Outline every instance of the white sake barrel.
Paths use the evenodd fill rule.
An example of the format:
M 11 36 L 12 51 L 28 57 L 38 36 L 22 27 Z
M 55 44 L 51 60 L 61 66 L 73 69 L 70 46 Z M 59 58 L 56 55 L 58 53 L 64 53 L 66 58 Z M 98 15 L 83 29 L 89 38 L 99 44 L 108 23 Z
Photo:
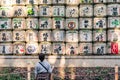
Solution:
M 11 11 L 12 9 L 12 7 L 0 7 L 0 17 L 12 17 Z
M 78 19 L 72 18 L 68 18 L 70 19 L 66 19 L 66 29 L 67 29 L 71 30 L 78 29 Z
M 10 18 L 0 18 L 0 29 L 2 30 L 3 29 L 7 29 L 5 30 L 9 29 L 12 29 L 11 20 Z
M 107 25 L 106 27 L 107 22 L 106 24 L 106 18 L 94 18 L 94 29 L 106 29 Z
M 52 29 L 52 19 L 50 18 L 40 18 L 39 21 L 39 29 Z
M 26 33 L 26 41 L 29 42 L 37 42 L 38 40 L 38 31 L 36 30 L 27 30 Z
M 53 21 L 53 25 L 52 29 L 65 29 L 65 25 L 64 27 L 65 22 L 64 18 L 53 18 L 52 21 Z
M 39 0 L 39 4 L 41 5 L 42 4 L 51 4 L 52 2 L 52 0 Z
M 92 31 L 90 30 L 80 30 L 79 33 L 79 40 L 85 42 L 83 41 L 87 42 L 91 42 L 92 40 Z
M 12 4 L 12 0 L 0 0 L 0 4 L 3 6 L 11 6 Z
M 107 7 L 107 12 L 108 16 L 119 16 L 120 14 L 120 5 L 118 4 L 109 4 Z
M 78 42 L 78 31 L 72 30 L 73 31 L 68 30 L 70 31 L 66 31 L 66 42 Z
M 52 35 L 52 41 L 58 42 L 61 41 L 65 41 L 65 31 L 61 30 L 53 30 Z
M 39 53 L 50 54 L 51 54 L 52 50 L 52 44 L 48 42 L 43 42 L 39 44 Z
M 79 0 L 66 0 L 66 4 L 69 5 L 79 5 Z
M 78 17 L 78 6 L 67 6 L 66 9 L 66 17 Z
M 39 28 L 38 19 L 36 18 L 27 18 L 26 21 L 26 26 L 27 24 L 26 29 L 38 29 Z
M 52 7 L 53 11 L 53 16 L 57 16 L 64 17 L 65 15 L 65 6 L 54 6 Z
M 80 5 L 79 11 L 80 15 L 81 16 L 85 17 L 85 16 L 89 17 L 93 16 L 93 5 Z
M 26 6 L 27 13 L 26 11 L 27 16 L 32 17 L 37 17 L 38 15 L 38 6 Z
M 26 0 L 26 5 L 38 5 L 39 0 Z
M 78 43 L 66 43 L 66 54 L 71 55 L 79 54 L 78 53 Z
M 106 0 L 94 0 L 94 3 L 106 3 L 108 1 Z
M 51 53 L 56 54 L 65 54 L 65 43 L 53 43 L 53 52 Z
M 92 3 L 94 1 L 92 0 L 80 0 L 80 3 Z
M 52 0 L 52 3 L 55 4 L 65 4 L 65 0 Z
M 12 21 L 12 25 L 13 29 L 20 30 L 21 29 L 25 29 L 26 28 L 25 19 L 23 18 L 13 18 Z
M 30 42 L 26 44 L 26 54 L 38 54 L 39 49 L 38 45 L 39 44 L 34 42 Z
M 96 4 L 94 7 L 94 16 L 98 16 L 96 17 L 101 16 L 106 16 L 107 14 L 106 9 L 106 5 L 104 4 Z
M 80 18 L 79 21 L 80 29 L 92 29 L 92 18 Z
M 12 35 L 12 31 L 0 31 L 0 37 L 1 35 L 0 40 L 0 42 L 11 42 L 13 37 Z
M 108 28 L 120 28 L 120 17 L 108 17 Z
M 40 31 L 39 32 L 39 41 L 51 41 L 51 36 L 52 38 L 51 34 L 51 31 L 49 30 L 50 31 L 46 30 L 42 31 L 44 30 Z
M 106 30 L 98 29 L 100 30 L 94 30 L 93 33 L 93 41 L 101 42 L 102 41 L 106 41 Z
M 100 55 L 105 54 L 106 54 L 106 43 L 94 43 L 93 46 L 93 53 L 96 54 Z
M 0 54 L 12 54 L 13 52 L 13 47 L 12 43 L 1 43 L 0 46 Z
M 25 54 L 25 47 L 26 49 L 25 43 L 15 42 L 13 45 L 13 53 L 16 54 Z
M 108 0 L 107 2 L 113 3 L 120 2 L 120 0 Z
M 87 55 L 92 54 L 92 43 L 79 43 L 79 48 L 78 49 L 80 54 Z
M 26 38 L 25 33 L 26 35 L 25 31 L 15 30 L 13 32 L 13 41 L 25 41 L 25 36 Z
M 12 0 L 12 4 L 15 5 L 25 5 L 26 0 Z

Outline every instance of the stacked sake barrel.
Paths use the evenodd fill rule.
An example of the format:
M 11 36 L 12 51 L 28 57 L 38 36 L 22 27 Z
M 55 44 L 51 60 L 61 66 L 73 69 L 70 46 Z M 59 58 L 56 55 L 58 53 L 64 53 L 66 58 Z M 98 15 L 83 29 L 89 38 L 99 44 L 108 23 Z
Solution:
M 49 54 L 53 54 L 64 55 L 62 54 L 70 55 L 74 55 L 79 54 L 83 55 L 92 54 L 119 54 L 120 52 L 119 46 L 120 29 L 119 31 L 120 25 L 120 0 L 0 0 L 0 50 L 0 54 L 20 54 L 24 55 L 29 54 L 37 54 L 42 53 Z

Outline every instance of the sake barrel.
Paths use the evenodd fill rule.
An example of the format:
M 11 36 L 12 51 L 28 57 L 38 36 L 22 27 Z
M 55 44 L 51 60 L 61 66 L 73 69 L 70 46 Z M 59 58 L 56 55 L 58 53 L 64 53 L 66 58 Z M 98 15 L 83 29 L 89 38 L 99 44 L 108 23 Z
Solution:
M 94 0 L 94 3 L 107 3 L 107 0 Z
M 66 19 L 66 29 L 72 30 L 77 29 L 78 29 L 78 19 L 76 18 L 70 18 Z
M 80 29 L 92 29 L 92 24 L 93 26 L 92 22 L 93 24 L 92 19 L 93 18 L 80 18 L 79 21 Z
M 66 9 L 66 17 L 78 17 L 78 6 L 67 6 Z
M 67 31 L 66 32 L 66 42 L 78 42 L 78 31 L 74 30 L 70 31 L 71 30 Z
M 98 16 L 96 17 L 101 16 L 106 16 L 107 14 L 106 9 L 106 5 L 104 4 L 96 4 L 94 7 L 94 16 Z
M 26 38 L 25 33 L 26 35 L 25 31 L 19 30 L 14 30 L 13 33 L 13 41 L 25 41 L 25 36 Z
M 65 6 L 54 6 L 52 7 L 53 11 L 53 16 L 55 16 L 64 17 L 65 15 Z
M 27 18 L 26 21 L 26 26 L 27 24 L 26 29 L 38 29 L 39 28 L 38 19 L 36 18 Z
M 52 0 L 39 0 L 39 4 L 41 5 L 42 4 L 52 4 Z
M 12 26 L 14 30 L 18 30 L 25 29 L 26 28 L 25 19 L 23 18 L 13 18 L 12 21 Z
M 106 29 L 107 25 L 106 27 L 107 22 L 106 24 L 106 18 L 94 18 L 94 29 Z
M 79 5 L 79 0 L 66 0 L 66 4 L 69 5 Z
M 52 21 L 53 21 L 53 25 L 52 29 L 65 29 L 65 25 L 64 27 L 65 22 L 64 18 L 53 18 Z
M 39 21 L 39 29 L 52 29 L 52 19 L 50 18 L 40 18 Z
M 52 53 L 55 54 L 65 54 L 65 43 L 53 43 L 53 49 Z
M 12 0 L 1 0 L 0 2 L 2 6 L 11 6 L 12 4 Z
M 100 30 L 94 30 L 93 33 L 93 41 L 102 42 L 102 41 L 106 41 L 106 30 L 98 29 Z
M 79 54 L 78 53 L 78 43 L 66 43 L 66 54 L 71 55 Z
M 45 31 L 41 30 L 43 31 L 39 31 L 39 41 L 51 41 L 51 36 L 52 38 L 51 34 L 51 31 L 49 30 L 43 30 Z
M 33 42 L 28 42 L 26 45 L 26 54 L 38 54 L 39 49 L 38 44 L 39 43 Z
M 25 5 L 26 0 L 12 0 L 13 5 Z
M 0 37 L 1 35 L 0 40 L 0 42 L 11 42 L 13 37 L 12 36 L 12 31 L 0 31 Z
M 32 17 L 37 17 L 38 15 L 38 6 L 26 6 L 27 12 L 26 11 L 27 15 L 27 16 Z
M 0 7 L 0 17 L 12 17 L 11 11 L 12 9 L 12 7 L 7 7 L 5 6 L 3 7 L 4 6 Z
M 25 54 L 25 47 L 26 49 L 25 43 L 17 42 L 16 41 L 13 45 L 13 53 L 16 54 Z
M 118 17 L 108 17 L 108 28 L 120 28 L 120 18 Z
M 92 31 L 90 30 L 80 30 L 79 33 L 79 40 L 85 42 L 92 42 Z
M 52 3 L 55 4 L 65 4 L 65 0 L 52 0 Z
M 106 53 L 106 43 L 94 43 L 93 46 L 93 53 L 99 55 L 107 54 Z
M 109 2 L 112 3 L 120 2 L 120 0 L 108 0 L 108 4 Z
M 0 54 L 12 54 L 13 52 L 13 48 L 12 43 L 0 43 Z
M 12 29 L 11 20 L 10 18 L 0 18 L 0 30 L 7 29 L 5 30 L 9 29 Z
M 38 5 L 39 0 L 26 0 L 26 5 Z
M 92 43 L 79 43 L 79 48 L 78 49 L 80 54 L 87 55 L 93 54 L 92 53 Z
M 79 11 L 80 15 L 80 16 L 85 17 L 89 17 L 93 16 L 93 5 L 89 5 L 85 4 L 87 5 L 80 5 Z
M 94 1 L 92 0 L 80 0 L 80 4 L 85 3 L 92 3 Z
M 39 45 L 39 53 L 50 54 L 51 54 L 52 50 L 52 44 L 48 42 L 41 42 Z
M 38 31 L 36 30 L 27 30 L 26 33 L 26 42 L 37 42 L 38 40 Z

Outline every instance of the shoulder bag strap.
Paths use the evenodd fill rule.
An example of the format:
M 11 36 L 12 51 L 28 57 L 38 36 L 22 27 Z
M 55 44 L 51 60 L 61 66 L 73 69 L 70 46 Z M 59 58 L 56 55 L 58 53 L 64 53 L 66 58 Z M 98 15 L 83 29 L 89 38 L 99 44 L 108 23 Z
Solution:
M 45 68 L 47 71 L 48 73 L 48 70 L 43 64 L 39 62 L 39 64 L 41 64 L 43 68 Z

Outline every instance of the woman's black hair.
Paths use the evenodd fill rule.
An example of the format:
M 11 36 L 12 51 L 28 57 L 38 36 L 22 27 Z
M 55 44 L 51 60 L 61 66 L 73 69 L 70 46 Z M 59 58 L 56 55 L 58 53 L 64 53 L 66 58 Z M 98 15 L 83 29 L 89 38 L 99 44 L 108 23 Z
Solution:
M 39 60 L 42 62 L 45 58 L 45 54 L 41 53 L 39 55 Z

